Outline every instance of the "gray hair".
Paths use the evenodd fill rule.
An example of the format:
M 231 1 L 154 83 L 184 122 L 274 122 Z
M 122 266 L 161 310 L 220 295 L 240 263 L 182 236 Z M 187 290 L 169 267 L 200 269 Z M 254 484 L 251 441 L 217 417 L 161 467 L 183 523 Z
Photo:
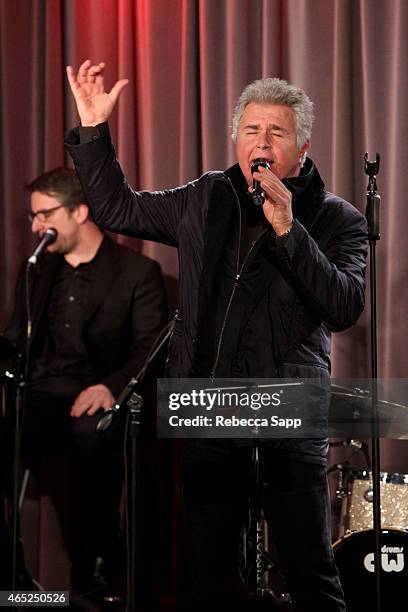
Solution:
M 311 138 L 312 126 L 314 118 L 314 104 L 302 89 L 296 86 L 288 84 L 287 81 L 276 78 L 257 79 L 245 87 L 234 109 L 232 120 L 232 138 L 234 142 L 236 141 L 238 128 L 239 123 L 246 107 L 249 103 L 266 104 L 276 104 L 286 106 L 292 109 L 294 113 L 297 133 L 297 144 L 300 149 Z

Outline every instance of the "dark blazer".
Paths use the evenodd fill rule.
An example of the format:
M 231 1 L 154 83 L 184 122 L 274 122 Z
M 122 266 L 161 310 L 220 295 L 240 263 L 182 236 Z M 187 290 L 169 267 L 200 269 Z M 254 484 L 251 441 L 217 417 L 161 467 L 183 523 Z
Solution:
M 168 320 L 164 287 L 159 265 L 154 261 L 118 244 L 111 239 L 105 236 L 100 248 L 99 256 L 96 261 L 97 269 L 95 285 L 91 293 L 91 301 L 84 330 L 84 339 L 92 363 L 98 378 L 97 383 L 105 384 L 115 397 L 127 383 L 131 377 L 136 375 L 142 366 L 155 339 Z M 41 328 L 39 324 L 45 309 L 59 260 L 62 256 L 58 254 L 45 254 L 33 271 L 35 277 L 31 283 L 32 335 L 32 349 L 34 354 L 41 341 Z M 25 347 L 26 313 L 25 300 L 24 263 L 17 284 L 13 311 L 6 327 L 5 335 L 12 340 L 23 355 Z

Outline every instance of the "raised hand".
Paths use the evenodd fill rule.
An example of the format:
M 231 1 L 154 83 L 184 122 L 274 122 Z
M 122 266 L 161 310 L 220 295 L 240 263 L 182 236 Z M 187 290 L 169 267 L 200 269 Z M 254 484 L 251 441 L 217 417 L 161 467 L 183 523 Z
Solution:
M 66 71 L 71 90 L 75 99 L 82 126 L 94 126 L 100 123 L 107 121 L 116 103 L 121 92 L 128 83 L 128 79 L 122 79 L 116 82 L 109 93 L 104 90 L 104 77 L 105 63 L 102 62 L 94 66 L 89 59 L 82 63 L 76 76 L 72 66 L 67 66 Z

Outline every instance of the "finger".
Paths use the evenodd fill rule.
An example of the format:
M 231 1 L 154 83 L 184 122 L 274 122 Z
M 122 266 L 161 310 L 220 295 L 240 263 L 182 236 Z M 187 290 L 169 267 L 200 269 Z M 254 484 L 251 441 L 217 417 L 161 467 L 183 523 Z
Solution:
M 98 402 L 94 402 L 90 408 L 86 411 L 87 415 L 92 416 L 98 411 L 100 407 L 100 403 Z
M 118 98 L 122 91 L 127 85 L 130 81 L 127 79 L 122 79 L 118 81 L 117 81 L 115 85 L 114 85 L 109 93 L 109 95 L 111 98 L 114 104 L 115 104 Z
M 277 189 L 275 184 L 272 184 L 268 181 L 264 180 L 264 177 L 261 177 L 259 181 L 261 188 L 265 191 L 268 196 L 275 198 L 278 196 L 278 189 Z
M 259 165 L 258 166 L 257 172 L 261 174 L 266 174 L 264 173 L 270 172 L 270 169 L 266 168 L 265 166 Z
M 271 169 L 268 169 L 261 166 L 259 166 L 257 173 L 260 178 L 259 180 L 263 180 L 267 179 L 276 182 L 276 180 L 279 180 L 276 176 Z
M 76 399 L 71 408 L 71 413 L 70 411 L 71 416 L 79 417 L 80 416 L 86 412 L 86 411 L 89 406 L 89 400 L 86 395 L 82 392 L 81 392 Z
M 253 175 L 256 180 L 265 180 L 266 178 L 276 183 L 280 182 L 278 178 L 276 176 L 271 170 L 264 168 L 260 166 L 259 168 Z
M 101 63 L 99 72 L 95 75 L 95 83 L 103 89 L 103 85 L 105 72 L 105 64 L 103 63 Z
M 273 177 L 271 180 L 269 173 L 268 175 L 263 174 L 265 173 L 256 172 L 254 173 L 253 174 L 253 178 L 258 181 L 261 182 L 266 180 L 267 179 L 273 182 L 274 181 Z
M 77 416 L 78 404 L 78 397 L 74 402 L 72 406 L 71 405 L 70 416 L 73 416 L 71 417 Z
M 254 173 L 254 178 L 259 181 L 262 187 L 267 188 L 274 191 L 278 195 L 284 197 L 290 194 L 289 190 L 284 186 L 281 180 L 272 173 L 273 172 L 268 171 L 268 175 L 263 174 L 259 173 Z
M 79 404 L 75 402 L 71 409 L 70 416 L 75 417 L 77 418 L 81 416 L 86 412 L 87 406 L 83 404 Z
M 87 80 L 90 81 L 94 80 L 100 73 L 102 70 L 103 72 L 103 67 L 101 67 L 101 64 L 97 64 L 99 65 L 94 65 L 90 67 L 88 71 Z
M 115 403 L 113 397 L 112 399 L 108 397 L 109 398 L 105 398 L 103 402 L 101 403 L 101 407 L 105 410 L 106 410 L 110 409 L 113 405 Z
M 266 195 L 265 204 L 268 204 L 271 208 L 271 210 L 275 208 L 277 204 L 277 200 L 275 199 L 274 195 L 270 194 L 265 188 Z
M 102 403 L 99 397 L 95 397 L 90 404 L 86 412 L 90 416 L 94 415 L 101 407 L 102 409 Z
M 102 70 L 104 66 L 104 63 L 100 63 L 96 65 L 91 65 L 91 66 L 88 71 L 89 76 L 90 75 L 94 75 L 96 74 Z
M 66 65 L 66 71 L 69 84 L 73 93 L 80 87 L 79 83 L 77 82 L 75 74 L 72 66 L 68 65 L 67 67 Z
M 280 185 L 275 185 L 271 186 L 271 185 L 266 183 L 266 185 L 264 188 L 266 192 L 272 196 L 275 201 L 277 201 L 286 206 L 291 206 L 291 196 L 290 192 Z
M 100 62 L 99 64 L 91 66 L 88 72 L 95 75 L 100 72 L 103 71 L 106 65 L 105 62 Z
M 86 59 L 80 66 L 78 72 L 77 80 L 80 81 L 86 81 L 88 75 L 88 71 L 92 63 L 90 59 Z

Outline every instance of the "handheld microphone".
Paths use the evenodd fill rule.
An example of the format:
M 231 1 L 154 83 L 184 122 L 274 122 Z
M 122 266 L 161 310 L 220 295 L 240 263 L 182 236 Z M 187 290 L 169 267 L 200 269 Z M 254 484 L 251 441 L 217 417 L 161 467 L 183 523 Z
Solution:
M 40 256 L 47 246 L 52 244 L 56 241 L 58 233 L 56 229 L 52 228 L 47 229 L 32 255 L 28 260 L 28 264 L 36 264 L 39 256 Z
M 261 187 L 259 181 L 253 179 L 253 190 L 251 194 L 253 201 L 256 206 L 260 206 L 263 205 L 266 196 L 264 191 Z M 261 166 L 270 170 L 270 166 L 273 162 L 269 160 L 262 158 L 258 158 L 252 161 L 251 168 L 251 173 L 257 172 L 260 165 Z

